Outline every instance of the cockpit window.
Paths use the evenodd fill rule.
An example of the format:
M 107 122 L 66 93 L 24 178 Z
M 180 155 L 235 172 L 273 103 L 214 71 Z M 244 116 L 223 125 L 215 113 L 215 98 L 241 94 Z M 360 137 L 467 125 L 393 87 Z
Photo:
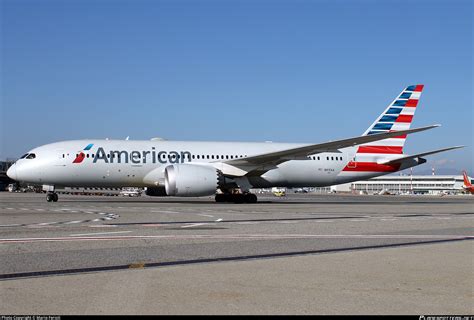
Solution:
M 26 158 L 27 159 L 33 159 L 37 156 L 33 153 L 31 153 L 27 155 Z
M 18 159 L 23 159 L 27 157 L 28 155 L 28 153 L 23 155 Z

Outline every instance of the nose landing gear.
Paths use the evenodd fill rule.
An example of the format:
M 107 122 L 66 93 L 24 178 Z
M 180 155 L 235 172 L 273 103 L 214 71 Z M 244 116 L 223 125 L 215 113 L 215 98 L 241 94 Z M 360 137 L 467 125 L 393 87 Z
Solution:
M 47 202 L 57 202 L 58 200 L 58 196 L 56 192 L 55 191 L 55 186 L 53 185 L 43 185 L 42 187 L 43 191 L 46 191 L 47 193 L 47 194 L 46 198 Z
M 54 192 L 48 192 L 46 198 L 47 202 L 57 202 L 58 200 L 58 194 Z

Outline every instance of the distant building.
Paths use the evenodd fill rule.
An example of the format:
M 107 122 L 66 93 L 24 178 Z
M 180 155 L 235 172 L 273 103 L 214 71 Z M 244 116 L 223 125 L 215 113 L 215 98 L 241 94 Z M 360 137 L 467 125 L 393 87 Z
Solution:
M 463 175 L 407 175 L 401 176 L 391 175 L 387 175 L 366 180 L 359 181 L 341 185 L 332 186 L 331 190 L 339 192 L 348 192 L 374 194 L 386 191 L 395 194 L 440 194 L 445 193 L 454 194 L 463 192 Z

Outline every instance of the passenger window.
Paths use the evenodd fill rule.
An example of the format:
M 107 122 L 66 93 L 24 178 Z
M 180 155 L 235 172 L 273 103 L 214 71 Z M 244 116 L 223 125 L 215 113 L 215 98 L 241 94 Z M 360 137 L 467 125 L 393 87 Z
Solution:
M 214 155 L 212 155 L 212 159 L 214 159 Z
M 207 155 L 207 159 L 209 159 L 209 155 Z
M 317 159 L 320 160 L 320 157 L 318 155 Z
M 331 157 L 332 162 L 334 159 L 334 157 Z

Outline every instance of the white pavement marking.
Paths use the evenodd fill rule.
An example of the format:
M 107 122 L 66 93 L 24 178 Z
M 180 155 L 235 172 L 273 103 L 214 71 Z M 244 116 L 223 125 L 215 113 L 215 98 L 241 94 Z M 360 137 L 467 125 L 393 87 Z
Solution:
M 192 224 L 183 226 L 180 227 L 182 228 L 189 228 L 199 226 L 206 225 L 209 223 L 196 223 Z
M 199 214 L 197 215 L 205 217 L 209 217 L 213 218 L 215 216 L 211 215 L 203 214 Z
M 444 239 L 457 240 L 474 239 L 474 236 L 470 235 L 356 235 L 352 234 L 346 235 L 334 235 L 294 234 L 232 234 L 230 235 L 162 235 L 140 236 L 124 236 L 96 237 L 67 237 L 45 238 L 12 238 L 0 239 L 0 243 L 31 242 L 73 241 L 101 241 L 124 240 L 155 239 L 159 240 L 162 239 L 231 239 L 297 239 L 305 238 L 322 239 L 326 238 L 341 239 L 347 238 L 358 239 Z
M 118 227 L 118 225 L 90 225 L 87 227 L 96 228 L 107 228 Z
M 80 234 L 74 234 L 68 235 L 73 237 L 78 236 L 85 236 L 98 235 L 115 234 L 126 233 L 130 233 L 133 231 L 119 231 L 115 232 L 108 232 L 96 233 Z
M 164 210 L 153 210 L 150 212 L 157 213 L 166 213 L 177 214 L 181 213 L 182 214 L 183 212 L 172 211 Z M 142 207 L 141 209 L 143 209 Z
M 224 220 L 221 218 L 218 219 L 214 221 L 216 222 L 220 222 Z

